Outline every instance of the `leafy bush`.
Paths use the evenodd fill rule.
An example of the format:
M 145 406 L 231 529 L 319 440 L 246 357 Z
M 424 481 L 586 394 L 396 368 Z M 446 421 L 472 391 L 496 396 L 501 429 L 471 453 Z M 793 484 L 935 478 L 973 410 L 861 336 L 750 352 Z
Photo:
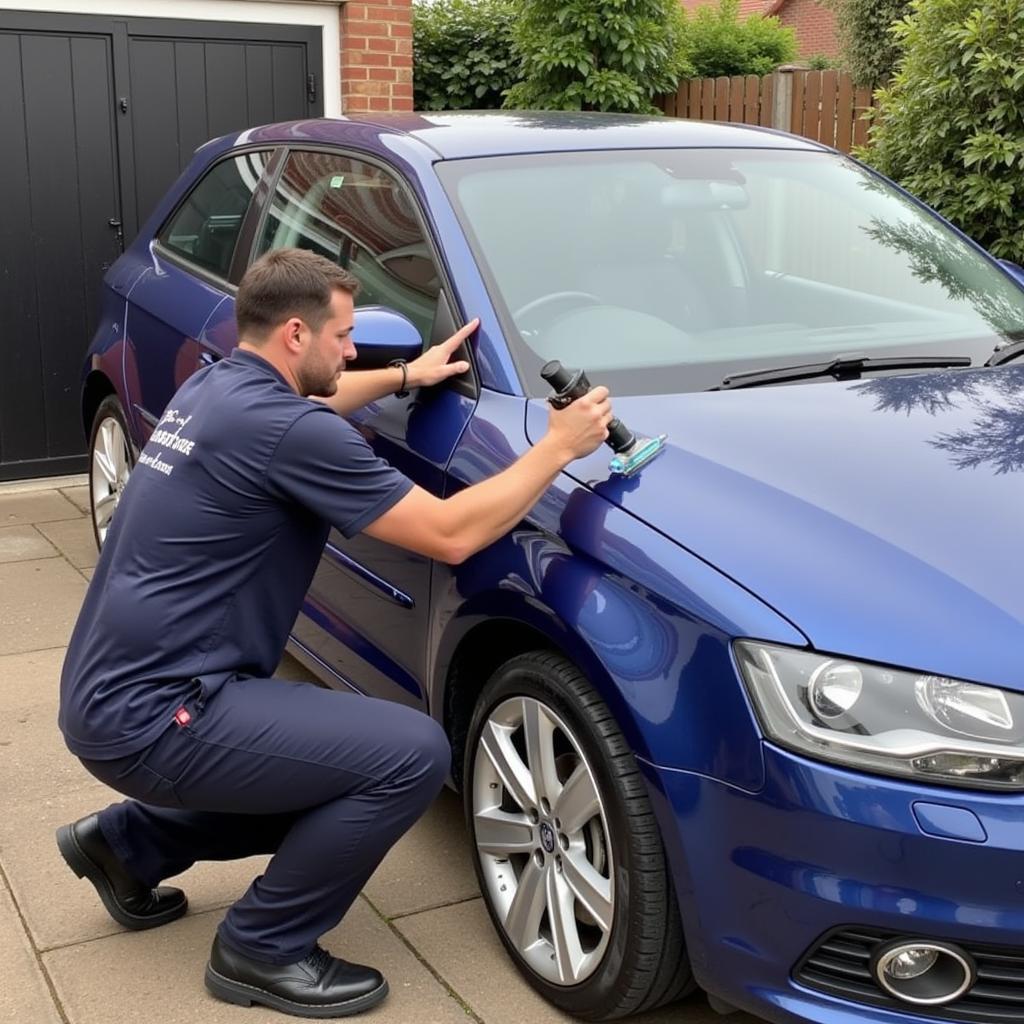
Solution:
M 822 71 L 827 70 L 839 69 L 843 66 L 841 60 L 822 53 L 815 53 L 804 59 L 804 61 L 809 69 Z
M 682 52 L 682 29 L 684 20 L 678 0 L 518 0 L 519 17 L 513 34 L 522 59 L 522 80 L 510 90 L 505 106 L 513 108 L 655 112 L 651 97 L 676 90 L 679 79 L 689 70 Z
M 493 109 L 501 106 L 504 92 L 518 79 L 519 64 L 512 40 L 512 28 L 516 15 L 515 0 L 436 0 L 430 3 L 418 3 L 413 6 L 414 100 L 417 109 Z
M 905 55 L 890 85 L 878 91 L 877 119 L 870 132 L 870 149 L 859 155 L 936 208 L 996 256 L 1024 263 L 1024 239 L 1020 212 L 1024 207 L 1024 62 L 1024 4 L 1019 0 L 915 0 L 911 15 L 893 29 Z
M 684 53 L 693 67 L 693 77 L 712 77 L 753 74 L 762 75 L 772 72 L 776 67 L 793 59 L 796 52 L 795 30 L 782 26 L 777 17 L 767 17 L 755 14 L 740 20 L 738 0 L 719 0 L 718 4 L 699 7 L 686 21 Z
M 831 6 L 835 12 L 840 45 L 845 65 L 858 85 L 876 86 L 886 83 L 891 77 L 901 55 L 901 46 L 891 30 L 893 25 L 904 18 L 910 11 L 910 0 L 832 0 Z

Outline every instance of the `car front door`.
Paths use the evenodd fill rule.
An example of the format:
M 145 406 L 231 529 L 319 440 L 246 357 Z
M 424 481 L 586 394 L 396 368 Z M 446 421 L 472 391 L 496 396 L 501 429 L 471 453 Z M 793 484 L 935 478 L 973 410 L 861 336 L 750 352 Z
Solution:
M 295 246 L 312 250 L 340 264 L 360 280 L 354 335 L 358 350 L 360 308 L 381 307 L 400 312 L 417 326 L 425 347 L 447 338 L 456 329 L 425 221 L 412 193 L 395 170 L 369 158 L 332 151 L 295 150 L 288 155 L 258 237 L 255 255 L 277 248 Z M 426 557 L 359 535 L 349 541 L 332 529 L 322 560 L 293 631 L 293 640 L 345 682 L 365 692 L 419 707 L 426 706 L 425 680 L 432 564 Z M 442 497 L 445 468 L 474 406 L 472 388 L 463 384 L 418 391 L 404 398 L 386 396 L 349 417 L 376 452 L 421 487 Z

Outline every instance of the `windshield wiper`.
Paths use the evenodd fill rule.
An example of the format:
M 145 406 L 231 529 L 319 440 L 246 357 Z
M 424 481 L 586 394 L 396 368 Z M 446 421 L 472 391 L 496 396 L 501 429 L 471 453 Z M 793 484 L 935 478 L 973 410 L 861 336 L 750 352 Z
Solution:
M 828 361 L 779 367 L 749 371 L 727 375 L 717 389 L 731 389 L 800 380 L 833 375 L 837 380 L 855 378 L 865 371 L 896 369 L 916 369 L 962 367 L 971 366 L 970 356 L 929 356 L 869 357 L 862 354 L 837 355 Z
M 984 365 L 987 367 L 997 366 L 1010 361 L 1024 354 L 1024 340 L 1019 340 L 997 348 Z

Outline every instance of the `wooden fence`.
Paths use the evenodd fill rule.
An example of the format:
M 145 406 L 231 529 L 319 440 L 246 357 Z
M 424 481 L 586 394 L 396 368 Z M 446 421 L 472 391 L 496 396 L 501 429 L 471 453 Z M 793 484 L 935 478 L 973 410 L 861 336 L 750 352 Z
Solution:
M 768 76 L 742 76 L 683 81 L 677 93 L 663 98 L 663 109 L 668 116 L 758 125 L 785 130 L 834 147 L 844 152 L 867 142 L 867 123 L 862 114 L 874 105 L 870 88 L 855 87 L 850 74 L 833 70 L 819 71 L 783 68 Z

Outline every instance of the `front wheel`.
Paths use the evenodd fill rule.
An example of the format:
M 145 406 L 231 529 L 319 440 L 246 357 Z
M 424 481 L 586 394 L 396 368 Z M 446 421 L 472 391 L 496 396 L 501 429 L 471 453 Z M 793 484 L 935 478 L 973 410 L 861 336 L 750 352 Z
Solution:
M 125 417 L 120 403 L 114 395 L 108 395 L 100 404 L 94 417 L 89 446 L 89 482 L 92 522 L 97 548 L 103 548 L 111 521 L 135 460 Z
M 515 657 L 496 670 L 481 694 L 468 735 L 464 797 L 467 820 L 476 849 L 475 866 L 491 919 L 517 966 L 534 988 L 564 1011 L 586 1020 L 610 1020 L 670 1002 L 694 987 L 682 939 L 682 929 L 656 821 L 634 757 L 605 704 L 575 667 L 556 654 L 537 651 Z

